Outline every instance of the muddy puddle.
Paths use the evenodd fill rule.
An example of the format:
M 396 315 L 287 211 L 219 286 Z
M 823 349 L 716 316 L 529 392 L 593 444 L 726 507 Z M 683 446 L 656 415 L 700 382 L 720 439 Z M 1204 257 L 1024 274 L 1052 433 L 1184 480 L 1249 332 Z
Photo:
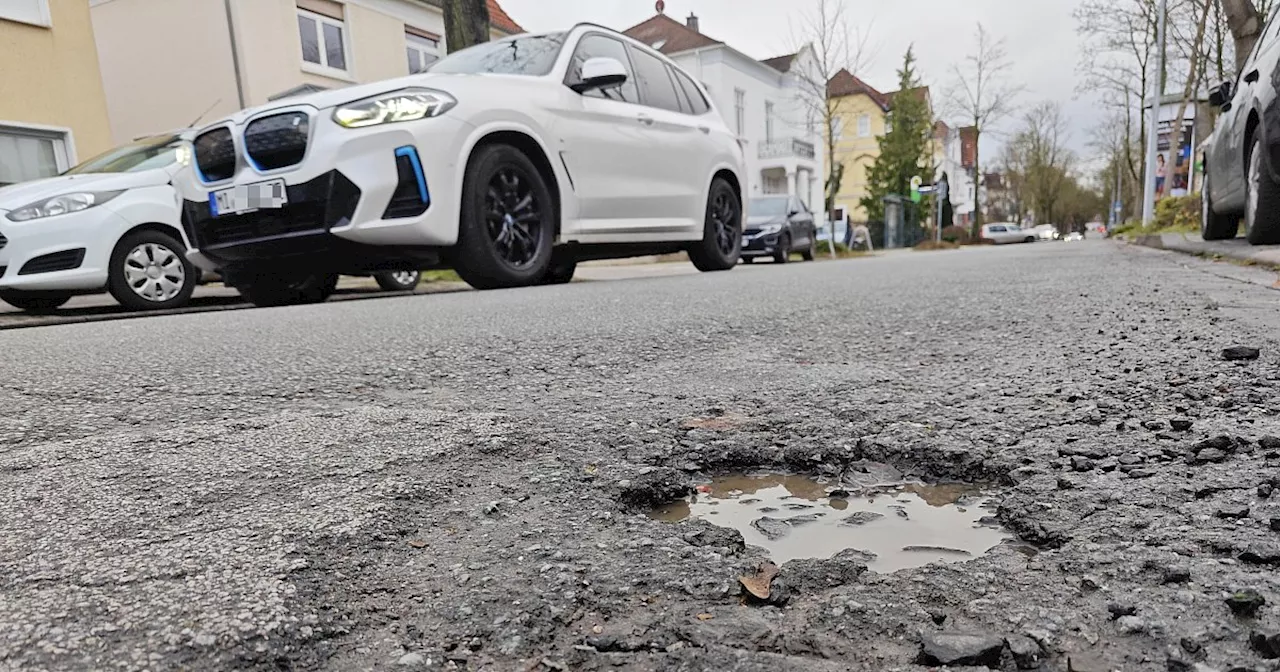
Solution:
M 768 549 L 771 559 L 778 564 L 797 558 L 828 558 L 848 548 L 866 552 L 870 569 L 880 572 L 891 572 L 938 562 L 959 562 L 979 556 L 1013 536 L 996 526 L 978 522 L 993 515 L 987 507 L 989 499 L 982 488 L 971 485 L 929 485 L 918 483 L 864 486 L 848 490 L 804 476 L 773 474 L 723 476 L 699 487 L 696 495 L 660 507 L 649 514 L 660 521 L 675 522 L 697 517 L 741 532 L 747 543 Z

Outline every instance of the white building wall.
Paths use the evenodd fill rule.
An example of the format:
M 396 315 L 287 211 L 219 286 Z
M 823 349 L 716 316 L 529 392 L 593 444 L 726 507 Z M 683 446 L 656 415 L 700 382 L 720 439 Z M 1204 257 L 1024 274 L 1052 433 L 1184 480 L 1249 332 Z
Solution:
M 774 108 L 774 139 L 780 141 L 795 137 L 806 138 L 810 135 L 803 125 L 804 116 L 794 113 L 796 92 L 787 86 L 783 74 L 759 62 L 725 47 L 713 47 L 676 54 L 671 58 L 706 87 L 729 129 L 738 133 L 737 114 L 737 91 L 744 93 L 743 127 L 741 135 L 747 142 L 745 150 L 748 176 L 747 194 L 753 197 L 769 193 L 764 172 L 765 168 L 776 167 L 782 179 L 802 168 L 813 176 L 809 179 L 795 178 L 808 183 L 795 185 L 801 196 L 813 209 L 821 209 L 821 182 L 823 178 L 820 159 L 820 142 L 814 142 L 815 160 L 791 158 L 760 159 L 760 149 L 767 141 L 766 103 L 772 103 Z M 791 187 L 784 182 L 780 185 L 784 194 Z

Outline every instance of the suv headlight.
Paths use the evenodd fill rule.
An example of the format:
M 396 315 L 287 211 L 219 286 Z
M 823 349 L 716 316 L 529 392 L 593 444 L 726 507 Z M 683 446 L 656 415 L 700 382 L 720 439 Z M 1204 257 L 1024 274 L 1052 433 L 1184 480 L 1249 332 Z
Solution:
M 403 89 L 339 106 L 334 112 L 332 118 L 338 124 L 346 128 L 360 128 L 388 123 L 418 120 L 438 116 L 446 112 L 457 104 L 457 100 L 448 93 L 430 89 Z
M 782 230 L 783 227 L 782 224 L 769 224 L 761 227 L 761 233 L 766 235 L 770 235 L 778 233 Z
M 21 222 L 78 212 L 104 203 L 123 193 L 123 190 L 103 192 L 77 192 L 53 197 L 24 206 L 8 213 L 7 218 L 16 222 Z

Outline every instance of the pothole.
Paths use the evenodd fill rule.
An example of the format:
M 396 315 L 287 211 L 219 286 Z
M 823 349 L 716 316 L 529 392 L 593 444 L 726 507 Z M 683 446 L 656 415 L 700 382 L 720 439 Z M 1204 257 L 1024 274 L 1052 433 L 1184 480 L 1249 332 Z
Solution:
M 1013 537 L 994 522 L 989 489 L 971 484 L 932 485 L 912 482 L 872 485 L 848 491 L 807 476 L 772 473 L 724 475 L 698 487 L 690 497 L 661 505 L 648 515 L 666 523 L 701 518 L 715 525 L 739 530 L 747 543 L 767 549 L 776 564 L 802 558 L 828 558 L 849 548 L 865 553 L 869 569 L 885 573 L 938 562 L 959 562 L 979 556 Z

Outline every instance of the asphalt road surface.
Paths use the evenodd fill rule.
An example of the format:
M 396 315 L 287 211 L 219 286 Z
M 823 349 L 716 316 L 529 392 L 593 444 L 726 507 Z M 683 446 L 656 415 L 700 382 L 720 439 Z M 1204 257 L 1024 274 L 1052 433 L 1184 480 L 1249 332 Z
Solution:
M 1280 650 L 1280 513 L 1268 498 L 1280 472 L 1277 311 L 1275 275 L 1099 241 L 919 253 L 708 274 L 669 274 L 521 290 L 437 294 L 275 309 L 224 311 L 0 331 L 0 670 L 156 669 L 797 670 L 908 670 L 937 661 L 1018 669 L 1091 670 L 1275 670 Z M 760 469 L 826 476 L 890 469 L 923 480 L 994 485 L 994 518 L 1017 538 L 966 562 L 877 574 L 855 554 L 783 564 L 766 605 L 745 598 L 737 578 L 754 572 L 767 553 L 706 522 L 662 523 L 643 513 L 717 474 Z M 1261 348 L 1259 360 L 1224 361 L 1221 350 L 1234 344 Z

